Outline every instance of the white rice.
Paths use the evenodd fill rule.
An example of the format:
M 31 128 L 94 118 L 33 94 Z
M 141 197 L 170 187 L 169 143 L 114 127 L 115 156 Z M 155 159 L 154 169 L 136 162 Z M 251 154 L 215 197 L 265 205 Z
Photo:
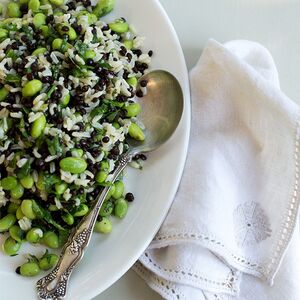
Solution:
M 51 52 L 50 56 L 54 64 L 58 64 L 59 62 L 59 61 L 55 53 L 53 52 Z
M 64 208 L 63 207 L 60 201 L 56 196 L 54 199 L 56 207 L 60 210 Z
M 89 132 L 73 132 L 72 135 L 73 137 L 82 138 L 87 138 L 91 137 L 91 136 Z
M 13 152 L 7 157 L 6 158 L 7 161 L 11 161 L 14 157 L 14 153 Z
M 14 118 L 21 119 L 23 116 L 22 112 L 11 112 L 10 115 L 13 119 Z
M 27 230 L 31 229 L 31 225 L 32 223 L 30 219 L 24 216 L 23 218 L 18 221 L 18 223 L 20 227 L 23 231 L 29 231 Z
M 64 200 L 68 201 L 69 200 L 72 198 L 72 193 L 71 195 L 70 190 L 68 187 L 65 192 L 64 191 L 63 196 Z
M 41 158 L 42 157 L 40 153 L 39 153 L 37 148 L 35 147 L 33 150 L 33 155 L 37 158 Z
M 58 155 L 54 155 L 52 156 L 48 156 L 45 158 L 45 162 L 50 162 L 58 158 Z
M 27 163 L 28 159 L 27 158 L 23 158 L 19 160 L 18 159 L 17 165 L 20 169 L 21 168 Z
M 28 122 L 31 123 L 38 119 L 39 118 L 44 114 L 41 112 L 33 113 L 35 112 L 30 112 L 29 115 Z

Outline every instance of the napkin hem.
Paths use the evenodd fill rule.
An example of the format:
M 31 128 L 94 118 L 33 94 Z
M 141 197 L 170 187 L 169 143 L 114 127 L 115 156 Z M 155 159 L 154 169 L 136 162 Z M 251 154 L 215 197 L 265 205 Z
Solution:
M 286 211 L 283 218 L 284 219 L 283 224 L 279 233 L 280 238 L 276 244 L 273 248 L 271 261 L 266 265 L 264 274 L 272 286 L 275 277 L 278 271 L 291 240 L 293 234 L 295 229 L 299 208 L 299 197 L 298 193 L 299 187 L 299 180 L 300 174 L 299 169 L 300 155 L 299 157 L 300 147 L 300 116 L 296 122 L 295 133 L 295 148 L 294 153 L 295 167 L 294 171 L 295 175 L 295 179 L 293 187 L 293 191 L 289 201 L 286 207 Z
M 227 248 L 225 244 L 218 240 L 214 237 L 207 235 L 197 233 L 193 232 L 188 232 L 184 231 L 180 232 L 166 234 L 162 235 L 158 234 L 154 239 L 150 245 L 149 249 L 164 247 L 181 243 L 185 243 L 192 242 L 197 244 L 203 247 L 205 247 L 219 256 L 224 250 L 227 252 L 227 256 L 222 254 L 222 258 L 226 260 L 231 266 L 243 272 L 260 277 L 265 274 L 262 271 L 263 267 L 256 263 L 251 261 L 244 257 L 233 254 L 230 249 Z
M 210 292 L 225 293 L 232 296 L 236 296 L 239 292 L 239 273 L 234 270 L 230 269 L 227 275 L 227 278 L 213 279 L 204 276 L 198 273 L 192 272 L 191 270 L 177 269 L 170 269 L 164 268 L 157 264 L 150 256 L 146 251 L 139 259 L 143 266 L 150 270 L 152 272 L 165 280 L 183 284 L 210 291 Z M 180 277 L 181 274 L 184 278 Z
M 185 296 L 176 288 L 176 286 L 171 283 L 161 279 L 143 266 L 141 262 L 137 261 L 132 267 L 137 274 L 148 284 L 150 288 L 151 288 L 158 293 L 163 297 L 170 300 L 172 299 L 177 300 L 187 300 Z

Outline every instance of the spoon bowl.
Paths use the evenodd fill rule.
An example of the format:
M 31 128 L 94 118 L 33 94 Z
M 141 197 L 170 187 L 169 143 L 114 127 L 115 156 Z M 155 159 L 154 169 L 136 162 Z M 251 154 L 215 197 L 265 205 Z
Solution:
M 128 143 L 133 154 L 149 152 L 156 149 L 170 138 L 180 122 L 183 110 L 183 94 L 179 83 L 175 77 L 167 71 L 159 70 L 155 70 L 143 76 L 139 81 L 138 88 L 141 88 L 140 83 L 143 81 L 147 82 L 146 91 L 145 95 L 138 99 L 142 109 L 141 114 L 137 117 L 141 121 L 145 128 L 144 135 L 145 133 L 145 141 L 141 142 L 131 139 L 129 139 Z

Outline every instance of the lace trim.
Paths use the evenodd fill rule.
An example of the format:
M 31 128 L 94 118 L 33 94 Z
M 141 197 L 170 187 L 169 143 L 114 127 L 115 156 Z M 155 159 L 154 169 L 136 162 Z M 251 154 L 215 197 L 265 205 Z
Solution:
M 220 288 L 221 285 L 224 289 L 224 287 L 231 292 L 237 293 L 237 289 L 234 287 L 237 280 L 237 277 L 235 273 L 231 270 L 231 272 L 228 276 L 226 280 L 226 281 L 221 280 L 221 281 L 212 280 L 194 273 L 188 272 L 187 271 L 170 269 L 163 268 L 155 263 L 149 256 L 149 255 L 146 251 L 144 254 L 150 264 L 151 264 L 156 268 L 167 273 L 171 273 L 172 276 L 178 278 L 177 274 L 181 274 L 181 275 L 190 277 L 192 279 L 191 280 L 195 281 L 195 279 L 200 280 L 206 283 L 207 284 L 215 285 L 217 289 L 218 288 Z
M 133 267 L 140 275 L 146 282 L 148 285 L 158 292 L 160 291 L 160 295 L 165 296 L 166 295 L 173 298 L 176 297 L 175 299 L 180 300 L 184 300 L 186 299 L 184 295 L 178 291 L 174 285 L 172 284 L 166 283 L 168 282 L 159 278 L 153 274 L 153 276 L 151 276 L 151 282 L 149 282 L 149 274 L 146 274 L 151 271 L 146 270 L 148 271 L 146 272 L 143 268 L 141 263 L 137 261 L 134 265 Z
M 230 252 L 230 250 L 222 243 L 214 238 L 200 234 L 190 233 L 176 233 L 178 234 L 166 235 L 157 235 L 154 239 L 154 241 L 171 240 L 180 238 L 182 239 L 201 240 L 205 242 L 206 243 L 210 243 L 223 248 L 236 260 L 238 264 L 247 268 L 251 269 L 256 268 L 260 273 L 263 268 L 256 263 L 250 261 L 243 257 L 239 257 Z
M 295 224 L 298 212 L 299 206 L 297 202 L 299 195 L 298 196 L 299 182 L 299 156 L 300 134 L 300 122 L 298 121 L 296 126 L 295 141 L 295 150 L 294 154 L 295 164 L 295 179 L 294 184 L 293 193 L 290 200 L 288 204 L 285 212 L 283 225 L 279 234 L 280 238 L 273 250 L 272 258 L 270 262 L 266 267 L 264 271 L 265 276 L 268 277 L 270 274 L 275 273 L 276 269 L 283 257 L 283 255 L 286 249 L 290 240 L 294 230 L 294 226 L 290 226 Z

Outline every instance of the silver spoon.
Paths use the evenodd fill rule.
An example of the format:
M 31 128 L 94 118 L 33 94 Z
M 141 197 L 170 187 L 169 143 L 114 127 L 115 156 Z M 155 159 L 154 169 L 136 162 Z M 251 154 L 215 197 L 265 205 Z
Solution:
M 145 126 L 145 141 L 141 142 L 130 139 L 128 142 L 129 146 L 129 150 L 120 156 L 113 173 L 112 183 L 116 179 L 135 155 L 152 151 L 158 148 L 170 138 L 180 121 L 183 110 L 183 95 L 180 85 L 175 77 L 166 71 L 158 70 L 144 75 L 139 82 L 147 80 L 147 94 L 138 100 L 142 107 L 142 112 L 138 117 Z M 94 206 L 91 210 L 71 233 L 65 245 L 62 250 L 59 261 L 56 266 L 49 274 L 38 281 L 36 286 L 39 298 L 44 300 L 57 299 L 64 299 L 66 295 L 68 282 L 71 274 L 74 268 L 82 258 L 85 250 L 89 243 L 98 214 L 110 188 L 108 185 L 102 191 L 97 198 Z

